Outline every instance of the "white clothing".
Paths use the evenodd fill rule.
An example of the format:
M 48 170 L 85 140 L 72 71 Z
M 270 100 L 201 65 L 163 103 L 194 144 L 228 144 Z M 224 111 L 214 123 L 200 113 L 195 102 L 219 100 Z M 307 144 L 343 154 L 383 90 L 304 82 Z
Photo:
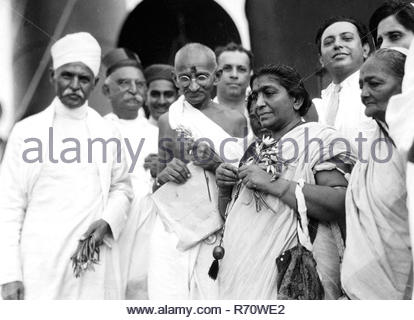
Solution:
M 149 299 L 217 299 L 218 295 L 217 283 L 208 277 L 208 270 L 213 260 L 212 251 L 218 240 L 213 237 L 203 241 L 184 251 L 177 250 L 177 245 L 180 240 L 174 230 L 167 230 L 161 214 L 159 214 L 156 219 L 154 230 L 151 238 L 148 283 Z M 169 113 L 169 124 L 172 129 L 183 127 L 190 131 L 194 140 L 207 137 L 213 143 L 215 151 L 227 162 L 233 160 L 236 166 L 242 156 L 250 141 L 240 138 L 233 138 L 217 124 L 184 100 L 182 95 L 177 101 L 170 106 Z M 217 186 L 213 176 L 209 183 L 209 188 Z M 205 186 L 205 181 L 200 181 L 200 185 Z M 223 145 L 223 141 L 230 141 L 224 145 Z M 190 198 L 196 196 L 189 194 Z
M 180 127 L 183 127 L 190 130 L 195 141 L 206 138 L 211 141 L 216 152 L 225 162 L 232 163 L 237 165 L 241 157 L 253 138 L 248 135 L 242 138 L 231 137 L 223 128 L 206 116 L 200 111 L 192 106 L 184 100 L 184 96 L 180 96 L 170 107 L 169 112 L 169 122 L 171 129 L 175 130 Z M 232 155 L 238 155 L 234 158 L 227 158 Z
M 144 169 L 144 159 L 150 154 L 158 154 L 158 131 L 145 117 L 138 114 L 138 118 L 131 120 L 121 119 L 113 113 L 109 113 L 104 118 L 112 121 L 113 125 L 118 129 L 121 134 L 128 166 L 130 173 L 131 180 L 135 196 L 141 198 L 150 192 L 152 187 L 152 180 L 149 171 Z M 142 145 L 134 168 L 133 155 L 136 154 L 140 144 Z
M 341 89 L 339 93 L 339 103 L 335 121 L 333 127 L 340 131 L 350 143 L 354 153 L 358 155 L 358 158 L 363 157 L 363 159 L 367 159 L 366 151 L 360 152 L 358 154 L 358 144 L 355 140 L 361 131 L 363 138 L 368 139 L 372 135 L 376 128 L 376 124 L 374 120 L 365 115 L 365 107 L 361 101 L 361 91 L 359 87 L 359 71 L 357 71 L 340 83 Z M 326 89 L 321 91 L 321 100 L 318 100 L 314 103 L 318 113 L 320 123 L 327 124 L 328 109 L 331 98 L 337 85 L 331 83 Z M 362 143 L 363 149 L 369 148 L 366 142 Z
M 117 240 L 124 225 L 132 196 L 130 181 L 127 175 L 127 167 L 125 161 L 117 162 L 117 152 L 123 152 L 110 143 L 107 146 L 107 159 L 102 158 L 102 151 L 94 153 L 90 161 L 88 152 L 87 139 L 108 139 L 119 136 L 115 128 L 111 126 L 95 111 L 86 105 L 70 111 L 56 97 L 51 105 L 42 112 L 17 123 L 11 133 L 0 176 L 0 250 L 4 258 L 0 266 L 0 284 L 16 281 L 22 281 L 25 288 L 25 299 L 122 299 Z M 78 280 L 73 275 L 70 257 L 76 249 L 79 239 L 87 230 L 91 223 L 102 218 L 110 225 L 112 237 L 107 236 L 101 248 L 100 264 L 95 267 L 95 272 L 86 271 Z M 42 143 L 41 160 L 30 163 L 23 159 L 23 153 L 34 145 L 24 139 L 36 138 Z M 76 152 L 67 150 L 74 147 L 74 143 L 61 141 L 66 138 L 79 140 L 80 159 L 71 163 L 66 162 L 75 158 Z M 50 133 L 53 129 L 52 143 Z M 60 152 L 66 150 L 65 156 Z M 30 160 L 32 156 L 25 156 Z
M 405 181 L 406 174 L 403 160 L 400 154 L 390 142 L 378 125 L 375 135 L 370 138 L 378 143 L 372 143 L 375 149 L 367 163 L 357 162 L 353 169 L 346 194 L 346 246 L 342 263 L 341 280 L 343 288 L 349 298 L 354 299 L 405 299 L 410 292 L 406 292 L 412 261 L 408 220 L 408 212 L 406 204 L 407 195 Z M 386 159 L 386 161 L 379 161 L 375 159 Z
M 150 117 L 148 120 L 150 124 L 154 126 L 158 129 L 158 121 L 154 118 L 151 116 Z
M 143 144 L 134 168 L 130 175 L 134 193 L 134 199 L 125 229 L 119 238 L 121 268 L 123 285 L 126 295 L 126 299 L 147 299 L 147 256 L 149 241 L 149 236 L 153 226 L 155 214 L 151 215 L 152 211 L 146 208 L 151 202 L 147 197 L 152 191 L 153 180 L 151 177 L 149 170 L 144 169 L 144 160 L 150 154 L 158 154 L 158 128 L 149 123 L 149 122 L 142 113 L 138 113 L 137 118 L 132 120 L 121 119 L 112 112 L 104 117 L 112 122 L 121 132 L 122 140 L 126 152 L 128 167 L 132 170 L 133 162 L 130 152 L 136 153 L 140 144 Z
M 414 115 L 414 41 L 413 41 L 406 59 L 405 68 L 405 73 L 402 84 L 402 93 L 391 97 L 388 104 L 386 114 L 386 121 L 389 127 L 390 135 L 395 143 L 404 160 L 406 160 L 408 152 L 414 142 L 414 131 L 413 131 Z M 414 248 L 414 163 L 410 162 L 406 162 L 407 168 L 406 177 L 407 193 L 408 197 L 407 201 L 407 205 L 409 213 L 409 217 L 411 241 L 411 247 Z
M 68 63 L 81 62 L 89 67 L 96 77 L 98 75 L 101 61 L 101 49 L 99 44 L 95 38 L 90 34 L 86 32 L 75 33 L 69 34 L 56 41 L 51 48 L 51 54 L 53 62 L 53 68 L 54 70 Z

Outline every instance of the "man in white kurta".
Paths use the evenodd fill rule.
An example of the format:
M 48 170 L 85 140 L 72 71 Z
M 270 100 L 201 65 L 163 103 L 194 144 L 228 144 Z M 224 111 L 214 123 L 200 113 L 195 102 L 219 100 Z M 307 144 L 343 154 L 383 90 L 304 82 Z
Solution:
M 112 137 L 120 138 L 115 128 L 108 125 L 104 119 L 87 104 L 87 100 L 96 83 L 100 62 L 100 46 L 90 34 L 83 32 L 64 36 L 52 46 L 53 69 L 51 79 L 57 96 L 44 111 L 21 121 L 15 125 L 11 133 L 0 176 L 0 249 L 3 257 L 0 269 L 0 281 L 3 299 L 122 299 L 117 240 L 124 225 L 132 197 L 131 187 L 124 155 L 117 143 L 102 144 Z M 71 259 L 80 239 L 94 235 L 100 250 L 100 260 L 93 271 L 85 271 L 76 279 L 73 273 Z
M 104 116 L 121 131 L 123 144 L 127 154 L 127 160 L 134 193 L 134 199 L 126 226 L 119 240 L 123 290 L 127 299 L 147 299 L 147 266 L 148 244 L 155 217 L 147 207 L 151 205 L 146 198 L 152 191 L 153 180 L 150 175 L 150 171 L 144 168 L 144 160 L 150 154 L 156 153 L 158 149 L 158 128 L 149 123 L 144 114 L 139 112 L 142 108 L 145 96 L 146 83 L 139 57 L 133 52 L 124 48 L 117 48 L 107 53 L 102 60 L 106 68 L 106 78 L 102 90 L 112 105 L 113 113 Z
M 321 94 L 321 99 L 315 99 L 314 101 L 319 117 L 319 122 L 333 126 L 342 133 L 349 142 L 351 147 L 355 153 L 360 158 L 367 159 L 365 151 L 370 146 L 367 146 L 367 140 L 372 134 L 376 127 L 375 121 L 365 115 L 365 106 L 362 104 L 360 96 L 361 91 L 359 87 L 359 69 L 368 55 L 370 49 L 368 44 L 369 38 L 365 34 L 365 27 L 356 20 L 340 17 L 327 20 L 318 32 L 316 41 L 320 55 L 320 61 L 322 65 L 327 71 L 332 80 L 328 87 Z

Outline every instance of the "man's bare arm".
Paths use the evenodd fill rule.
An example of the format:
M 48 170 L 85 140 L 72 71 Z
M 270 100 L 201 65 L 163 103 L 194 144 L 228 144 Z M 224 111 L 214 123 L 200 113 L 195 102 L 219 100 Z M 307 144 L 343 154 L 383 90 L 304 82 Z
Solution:
M 169 181 L 179 184 L 185 182 L 190 176 L 190 172 L 186 166 L 184 145 L 182 145 L 180 149 L 178 138 L 177 140 L 177 133 L 171 129 L 168 119 L 168 112 L 159 118 L 159 151 L 158 155 L 159 159 L 159 164 L 157 177 L 153 189 L 154 191 L 163 184 Z

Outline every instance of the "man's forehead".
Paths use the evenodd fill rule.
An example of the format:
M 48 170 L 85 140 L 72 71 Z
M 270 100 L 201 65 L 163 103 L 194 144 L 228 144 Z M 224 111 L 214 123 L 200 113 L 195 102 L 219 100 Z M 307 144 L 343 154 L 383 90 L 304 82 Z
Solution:
M 144 81 L 145 79 L 143 73 L 139 68 L 131 66 L 126 66 L 118 68 L 109 75 L 110 78 L 115 79 L 136 79 Z
M 184 72 L 214 72 L 216 67 L 215 65 L 215 61 L 211 61 L 210 58 L 203 54 L 198 55 L 190 54 L 191 55 L 184 56 L 178 60 L 175 66 L 175 71 L 179 73 Z
M 59 67 L 54 71 L 57 73 L 68 72 L 87 75 L 94 77 L 94 75 L 91 69 L 85 64 L 81 62 L 72 62 L 63 65 Z
M 322 35 L 322 39 L 323 39 L 330 36 L 336 36 L 343 33 L 350 33 L 358 35 L 358 30 L 356 26 L 354 24 L 347 21 L 340 21 L 332 24 L 325 29 Z
M 149 91 L 157 91 L 161 92 L 168 91 L 174 91 L 176 90 L 174 84 L 170 81 L 163 79 L 158 79 L 149 83 L 149 88 L 148 86 Z
M 212 65 L 213 66 L 198 64 L 194 64 L 192 65 L 189 64 L 185 65 L 177 66 L 175 69 L 178 74 L 189 73 L 187 74 L 207 73 L 211 73 L 215 71 L 215 67 Z
M 237 51 L 224 51 L 219 55 L 218 60 L 218 64 L 221 66 L 226 64 L 239 65 L 244 65 L 248 67 L 250 64 L 250 60 L 248 56 L 245 52 Z

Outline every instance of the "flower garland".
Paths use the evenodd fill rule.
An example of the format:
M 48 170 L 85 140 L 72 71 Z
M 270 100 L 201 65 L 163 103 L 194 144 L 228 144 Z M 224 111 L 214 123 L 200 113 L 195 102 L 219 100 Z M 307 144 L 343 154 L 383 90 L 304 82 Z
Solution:
M 280 151 L 277 146 L 279 141 L 269 136 L 264 136 L 261 140 L 256 141 L 254 151 L 255 149 L 255 154 L 247 159 L 245 163 L 247 165 L 255 163 L 256 164 L 268 173 L 271 174 L 271 182 L 275 181 L 279 178 L 286 163 L 280 156 Z M 266 208 L 275 213 L 273 209 L 269 206 L 263 197 L 263 193 L 256 190 L 253 192 L 255 200 L 257 212 L 261 211 L 262 204 L 266 206 Z

